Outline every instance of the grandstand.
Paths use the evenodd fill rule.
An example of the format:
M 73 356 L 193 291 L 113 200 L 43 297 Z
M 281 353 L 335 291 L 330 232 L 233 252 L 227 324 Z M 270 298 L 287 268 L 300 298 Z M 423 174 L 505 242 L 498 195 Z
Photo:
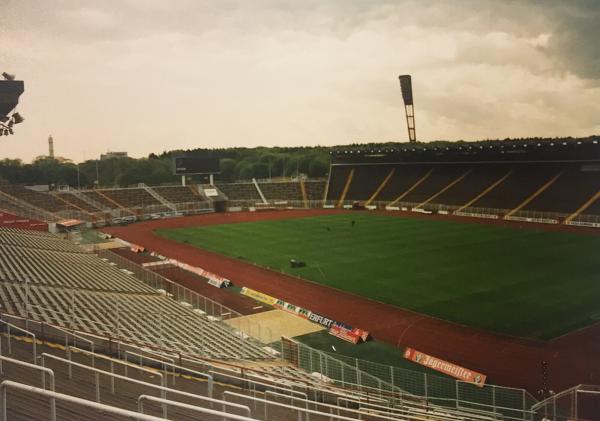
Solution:
M 75 218 L 98 225 L 109 223 L 115 218 L 126 216 L 133 216 L 144 219 L 155 213 L 176 212 L 195 213 L 205 211 L 211 208 L 209 201 L 199 193 L 197 186 L 164 186 L 150 187 L 143 184 L 139 187 L 85 190 L 74 189 L 44 192 L 30 189 L 25 186 L 2 182 L 0 186 L 0 202 L 5 208 L 21 215 L 30 215 L 36 218 L 53 222 L 65 219 Z
M 309 207 L 304 205 L 310 202 L 321 201 L 324 195 L 325 181 L 319 180 L 302 180 L 298 181 L 286 181 L 264 182 L 258 183 L 258 186 L 269 203 L 282 202 L 286 202 L 289 204 L 295 204 L 299 207 Z
M 25 213 L 34 215 L 41 219 L 55 221 L 68 218 L 74 218 L 100 225 L 108 224 L 112 219 L 127 216 L 133 216 L 143 219 L 157 213 L 174 212 L 195 213 L 215 208 L 212 198 L 205 196 L 204 189 L 209 188 L 217 189 L 218 196 L 226 198 L 229 207 L 275 206 L 280 207 L 317 207 L 321 205 L 326 184 L 324 180 L 304 180 L 296 181 L 252 182 L 219 184 L 215 186 L 149 186 L 143 185 L 139 187 L 84 190 L 74 189 L 44 192 L 32 190 L 24 186 L 5 183 L 0 185 L 0 200 L 4 199 L 5 207 L 21 214 Z
M 350 207 L 357 203 L 374 208 L 412 210 L 491 218 L 595 226 L 600 223 L 600 183 L 597 175 L 600 170 L 600 146 L 596 138 L 560 142 L 540 141 L 485 142 L 440 146 L 415 145 L 410 148 L 395 148 L 383 150 L 332 150 L 332 163 L 328 180 L 266 180 L 216 184 L 212 186 L 148 186 L 141 184 L 136 187 L 41 192 L 19 185 L 0 183 L 0 199 L 6 210 L 42 220 L 56 221 L 67 218 L 75 218 L 97 225 L 103 225 L 121 217 L 149 218 L 153 215 L 172 212 L 194 213 L 221 208 L 215 204 L 224 199 L 227 208 L 281 208 Z M 216 196 L 206 197 L 204 188 L 216 189 Z
M 119 208 L 130 208 L 154 206 L 160 206 L 161 202 L 151 195 L 145 189 L 139 188 L 129 188 L 125 189 L 116 189 L 98 190 L 95 192 L 104 196 L 112 204 Z
M 132 251 L 97 250 L 94 254 L 46 232 L 49 223 L 72 217 L 100 225 L 128 215 L 143 219 L 213 210 L 212 198 L 206 196 L 204 188 L 215 188 L 231 209 L 338 207 L 366 206 L 373 209 L 402 210 L 538 222 L 600 226 L 600 159 L 596 139 L 551 145 L 522 142 L 447 146 L 441 149 L 419 145 L 405 150 L 333 152 L 329 180 L 286 180 L 219 183 L 215 186 L 146 186 L 41 192 L 7 182 L 0 185 L 0 243 L 0 301 L 2 316 L 2 379 L 40 387 L 39 376 L 31 374 L 43 364 L 56 376 L 56 412 L 64 419 L 119 419 L 118 410 L 139 411 L 137 403 L 141 395 L 161 395 L 155 389 L 157 379 L 165 378 L 168 401 L 149 401 L 143 405 L 148 414 L 171 419 L 185 419 L 203 410 L 205 419 L 222 419 L 223 411 L 236 413 L 239 419 L 310 419 L 423 420 L 508 420 L 575 419 L 586 411 L 585 403 L 574 405 L 581 393 L 593 394 L 594 388 L 581 386 L 569 396 L 571 407 L 549 400 L 539 402 L 525 390 L 487 385 L 482 388 L 449 379 L 346 358 L 316 350 L 291 339 L 274 338 L 267 327 L 216 301 L 230 292 L 213 293 L 206 287 L 207 297 L 174 281 L 207 282 L 204 278 L 177 274 L 180 269 L 165 264 L 150 270 L 132 260 Z M 9 384 L 8 409 L 11 419 L 41 418 L 52 411 L 48 393 Z M 11 360 L 34 363 L 31 353 L 45 354 L 34 369 Z M 31 333 L 50 342 L 51 347 L 37 341 L 37 352 L 27 338 Z M 26 409 L 24 402 L 32 394 L 40 396 Z M 93 408 L 94 400 L 108 406 Z M 114 378 L 118 392 L 111 387 L 110 377 Z M 553 148 L 563 149 L 559 160 Z M 179 395 L 177 390 L 199 396 Z M 247 314 L 262 311 L 251 307 Z
M 101 257 L 83 251 L 77 246 L 46 232 L 0 227 L 0 300 L 2 307 L 2 387 L 8 390 L 6 409 L 11 419 L 39 419 L 56 412 L 60 419 L 119 419 L 119 415 L 132 416 L 140 399 L 149 399 L 143 409 L 157 418 L 185 419 L 195 412 L 205 413 L 205 419 L 219 419 L 227 412 L 229 419 L 295 420 L 301 412 L 313 419 L 420 420 L 500 420 L 503 416 L 493 408 L 449 407 L 408 393 L 388 382 L 317 351 L 301 348 L 288 340 L 282 361 L 258 343 L 219 320 L 233 316 L 224 308 L 132 263 L 126 270 L 119 255 L 108 251 L 101 252 Z M 47 382 L 40 383 L 39 370 L 45 370 Z M 159 394 L 163 400 L 140 397 Z M 310 352 L 308 361 L 298 356 Z M 40 338 L 56 343 L 38 342 Z M 316 370 L 321 373 L 317 376 L 310 374 Z M 33 403 L 24 406 L 25 399 Z
M 243 183 L 237 183 L 217 184 L 217 186 L 229 200 L 241 204 L 243 203 L 251 206 L 262 201 L 261 196 L 254 182 L 245 182 Z
M 0 226 L 16 228 L 28 230 L 35 230 L 44 232 L 48 230 L 48 224 L 42 221 L 30 218 L 26 218 L 6 212 L 0 211 Z
M 93 214 L 103 210 L 105 208 L 98 203 L 87 199 L 80 193 L 74 190 L 69 190 L 67 191 L 59 191 L 54 193 L 54 196 L 68 205 L 84 213 Z
M 87 210 L 81 208 L 81 204 L 73 202 L 72 200 L 67 200 L 64 194 L 58 194 L 54 195 L 27 188 L 22 185 L 9 184 L 9 183 L 0 181 L 0 194 L 6 203 L 12 201 L 16 202 L 23 207 L 31 209 L 38 212 L 43 215 L 54 214 L 58 216 L 67 215 L 74 212 L 87 212 Z
M 246 182 L 228 183 L 217 183 L 216 187 L 227 197 L 229 206 L 240 207 L 268 206 L 271 207 L 294 207 L 298 208 L 319 207 L 322 203 L 326 184 L 326 180 L 267 180 Z
M 297 370 L 292 369 L 263 371 L 223 366 L 191 358 L 179 358 L 174 362 L 169 354 L 131 346 L 122 349 L 120 358 L 99 353 L 82 337 L 64 330 L 54 329 L 54 335 L 62 340 L 67 346 L 39 343 L 34 352 L 30 343 L 6 337 L 13 342 L 9 356 L 2 356 L 3 373 L 0 377 L 7 392 L 7 412 L 11 420 L 48 419 L 53 412 L 58 419 L 135 419 L 143 413 L 156 418 L 139 418 L 180 420 L 189 419 L 218 420 L 293 420 L 304 417 L 316 420 L 361 420 L 443 421 L 448 420 L 481 421 L 502 420 L 501 414 L 466 408 L 443 408 L 406 395 L 390 406 L 389 397 L 374 397 L 355 391 L 339 389 L 308 376 L 297 376 Z M 39 357 L 41 365 L 30 364 L 34 355 Z M 42 370 L 45 375 L 45 382 L 39 381 Z M 14 329 L 12 335 L 20 334 Z
M 201 202 L 205 201 L 203 197 L 200 194 L 197 188 L 193 186 L 159 186 L 151 188 L 169 202 L 177 204 L 180 203 L 190 203 Z
M 423 211 L 451 213 L 470 216 L 479 215 L 487 217 L 557 223 L 593 225 L 599 223 L 600 159 L 600 147 L 596 138 L 583 141 L 553 143 L 511 142 L 489 145 L 484 143 L 467 146 L 426 147 L 380 151 L 376 154 L 372 151 L 335 151 L 326 198 L 328 204 L 339 207 L 359 202 L 368 206 L 393 207 Z M 557 156 L 556 149 L 561 149 L 561 155 Z
M 240 344 L 240 339 L 219 324 L 214 323 L 190 309 L 191 305 L 182 305 L 132 277 L 130 273 L 124 272 L 93 254 L 85 253 L 70 242 L 58 239 L 47 233 L 0 228 L 0 277 L 3 281 L 0 291 L 5 312 L 22 317 L 30 316 L 34 320 L 90 332 L 123 337 L 138 343 L 177 344 L 180 349 L 211 357 L 228 358 L 237 358 L 241 349 L 248 351 L 246 357 L 259 358 L 268 357 L 261 349 L 250 344 Z M 224 336 L 221 344 L 206 340 L 206 331 L 213 331 Z M 162 331 L 155 329 L 162 323 L 170 327 Z M 148 309 L 154 309 L 153 314 L 148 314 Z M 194 324 L 199 327 L 190 329 Z

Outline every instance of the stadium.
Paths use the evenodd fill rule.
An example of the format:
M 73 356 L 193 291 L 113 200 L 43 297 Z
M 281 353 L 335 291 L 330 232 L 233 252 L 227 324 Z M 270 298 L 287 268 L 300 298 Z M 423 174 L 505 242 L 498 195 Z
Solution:
M 231 400 L 244 406 L 244 399 L 282 411 L 301 412 L 291 397 L 305 392 L 316 417 L 345 401 L 339 416 L 367 419 L 416 419 L 423 414 L 429 419 L 538 419 L 551 413 L 568 414 L 577 401 L 580 414 L 597 408 L 586 394 L 600 370 L 594 357 L 598 341 L 595 274 L 597 270 L 600 146 L 596 138 L 553 141 L 480 142 L 438 148 L 420 144 L 405 144 L 402 148 L 332 150 L 328 180 L 267 181 L 39 192 L 14 184 L 2 183 L 2 304 L 5 341 L 14 341 L 6 362 L 18 357 L 31 364 L 32 341 L 27 336 L 36 337 L 38 356 L 47 354 L 57 377 L 73 369 L 64 349 L 82 375 L 73 385 L 61 379 L 65 391 L 91 399 L 94 388 L 101 401 L 118 407 L 125 394 L 140 392 L 125 383 L 116 401 L 108 389 L 108 379 L 91 381 L 84 371 L 100 369 L 89 365 L 89 354 L 112 363 L 111 374 L 132 358 L 146 367 L 162 368 L 165 385 L 201 373 L 223 386 L 242 385 L 243 394 Z M 487 376 L 484 385 L 467 378 L 461 380 L 409 363 L 390 365 L 366 357 L 372 350 L 351 356 L 331 351 L 346 342 L 363 342 L 356 349 L 382 343 L 396 350 L 399 361 L 409 348 Z M 49 232 L 85 243 L 82 233 L 103 232 L 86 250 Z M 29 370 L 5 363 L 8 378 L 22 380 Z M 72 411 L 70 404 L 56 400 L 56 410 Z M 244 394 L 273 391 L 269 399 Z M 94 227 L 99 231 L 75 229 L 70 225 Z M 53 341 L 61 345 L 59 351 L 48 346 Z M 322 333 L 339 327 L 335 336 Z M 40 402 L 39 412 L 49 404 Z
M 411 75 L 400 75 L 399 81 L 409 142 L 366 142 L 340 146 L 206 147 L 152 151 L 147 158 L 129 158 L 126 152 L 110 152 L 78 164 L 55 155 L 53 136 L 48 139 L 48 153 L 26 164 L 19 160 L 0 160 L 0 420 L 180 420 L 557 421 L 600 421 L 600 285 L 600 136 L 417 142 Z M 32 124 L 20 114 L 19 101 L 27 95 L 24 82 L 5 72 L 0 83 L 0 141 Z

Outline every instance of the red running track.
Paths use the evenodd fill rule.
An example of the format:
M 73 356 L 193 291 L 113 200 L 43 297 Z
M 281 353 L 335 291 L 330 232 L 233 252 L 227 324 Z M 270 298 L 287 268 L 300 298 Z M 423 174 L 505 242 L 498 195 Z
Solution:
M 171 228 L 310 216 L 346 212 L 339 210 L 294 210 L 290 211 L 276 211 L 208 214 L 174 219 L 143 222 L 124 227 L 109 227 L 102 230 L 162 254 L 216 273 L 230 279 L 237 285 L 249 287 L 369 331 L 377 339 L 395 345 L 408 346 L 487 374 L 490 383 L 515 387 L 523 387 L 534 393 L 543 387 L 542 361 L 548 362 L 548 385 L 551 390 L 558 391 L 579 383 L 600 383 L 600 358 L 594 358 L 600 354 L 600 323 L 549 342 L 542 342 L 496 334 L 441 320 L 273 271 L 191 246 L 155 236 L 153 230 L 159 228 Z M 483 222 L 508 224 L 505 222 L 484 220 Z M 473 219 L 450 217 L 465 222 Z M 547 226 L 555 231 L 557 226 Z M 535 225 L 541 230 L 547 227 Z M 583 229 L 578 232 L 594 232 Z M 574 227 L 563 227 L 570 231 Z

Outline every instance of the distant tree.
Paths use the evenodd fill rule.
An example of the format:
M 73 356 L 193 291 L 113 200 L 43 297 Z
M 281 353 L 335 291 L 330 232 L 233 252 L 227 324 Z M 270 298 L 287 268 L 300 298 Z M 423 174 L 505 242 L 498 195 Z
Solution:
M 234 159 L 228 158 L 224 158 L 220 160 L 220 173 L 217 177 L 220 181 L 231 182 L 235 180 L 235 176 L 236 162 Z
M 310 160 L 308 165 L 308 169 L 307 173 L 309 177 L 324 177 L 328 174 L 329 168 L 329 159 L 322 157 L 316 157 Z
M 250 162 L 246 161 L 240 161 L 236 166 L 236 170 L 235 168 L 236 175 L 235 179 L 238 180 L 250 180 L 253 176 L 253 166 Z
M 258 179 L 268 179 L 269 177 L 269 171 L 268 164 L 259 162 L 253 165 L 253 176 Z

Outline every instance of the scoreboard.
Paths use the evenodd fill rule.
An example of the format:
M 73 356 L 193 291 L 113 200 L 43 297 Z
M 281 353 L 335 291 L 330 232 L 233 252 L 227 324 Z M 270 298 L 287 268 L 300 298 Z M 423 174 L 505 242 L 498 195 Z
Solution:
M 207 174 L 216 174 L 220 173 L 220 162 L 219 158 L 209 157 L 181 156 L 173 157 L 173 170 L 175 175 Z

